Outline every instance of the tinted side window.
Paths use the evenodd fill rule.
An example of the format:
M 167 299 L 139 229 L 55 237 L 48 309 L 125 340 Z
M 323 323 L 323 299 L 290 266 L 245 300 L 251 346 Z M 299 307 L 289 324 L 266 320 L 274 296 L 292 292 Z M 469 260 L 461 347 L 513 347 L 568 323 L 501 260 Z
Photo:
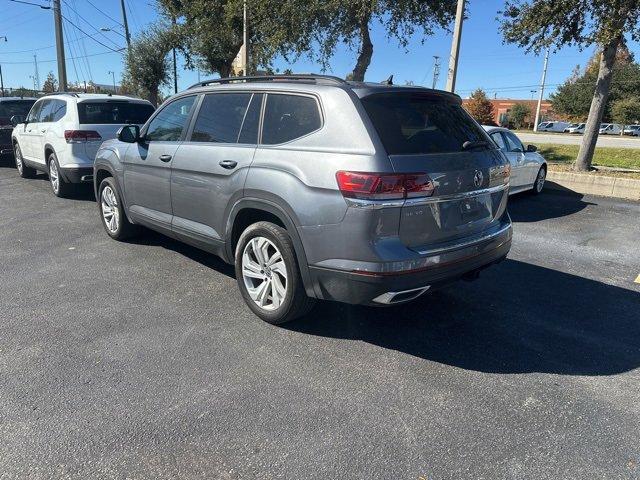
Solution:
M 31 109 L 28 116 L 27 117 L 27 121 L 30 122 L 38 122 L 38 119 L 44 103 L 48 101 L 46 100 L 42 100 L 44 101 L 36 102 L 34 105 Z
M 509 132 L 505 132 L 504 134 L 506 138 L 508 149 L 508 151 L 515 152 L 524 152 L 523 146 L 519 139 L 513 134 Z
M 66 113 L 66 102 L 59 100 L 50 100 L 47 104 L 43 109 L 40 115 L 40 122 L 54 122 L 60 120 Z
M 491 134 L 491 137 L 497 145 L 502 151 L 507 151 L 507 148 L 502 135 L 500 132 L 496 132 Z
M 254 94 L 246 114 L 238 140 L 238 143 L 253 144 L 257 144 L 259 127 L 260 113 L 262 104 L 263 94 Z
M 196 120 L 191 138 L 192 142 L 207 142 L 236 143 L 238 138 L 251 96 L 251 93 L 221 93 L 219 94 L 209 94 L 205 95 Z
M 303 136 L 320 128 L 322 124 L 317 102 L 314 98 L 305 96 L 278 94 L 268 94 L 266 103 L 262 139 L 262 144 L 277 144 L 287 142 Z
M 149 141 L 177 141 L 181 138 L 182 132 L 187 122 L 196 97 L 194 96 L 188 96 L 172 102 L 165 106 L 153 119 L 150 123 L 145 135 L 145 139 Z

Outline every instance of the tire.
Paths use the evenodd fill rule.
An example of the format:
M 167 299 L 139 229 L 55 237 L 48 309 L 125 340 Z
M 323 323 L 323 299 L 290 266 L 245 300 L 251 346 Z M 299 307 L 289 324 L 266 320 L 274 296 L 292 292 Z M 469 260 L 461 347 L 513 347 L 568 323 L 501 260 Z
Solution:
M 100 184 L 98 189 L 97 204 L 100 215 L 102 225 L 109 236 L 114 239 L 121 241 L 135 236 L 138 232 L 137 226 L 130 223 L 124 211 L 123 205 L 114 181 L 113 177 L 106 177 Z
M 75 192 L 75 186 L 64 179 L 60 172 L 60 168 L 55 153 L 51 153 L 48 158 L 48 165 L 50 185 L 55 196 L 62 198 L 67 198 L 72 196 Z
M 29 167 L 24 164 L 23 158 L 19 144 L 15 142 L 14 149 L 14 155 L 16 167 L 18 173 L 21 178 L 32 178 L 36 176 L 37 172 L 34 168 Z
M 286 230 L 272 223 L 263 221 L 250 225 L 241 235 L 236 248 L 235 257 L 235 267 L 236 277 L 240 291 L 249 308 L 261 319 L 271 324 L 278 325 L 294 320 L 308 313 L 314 306 L 316 300 L 307 296 L 303 284 L 292 241 Z
M 547 167 L 544 165 L 542 165 L 539 170 L 536 177 L 531 193 L 534 195 L 538 195 L 542 192 L 546 178 L 547 171 Z

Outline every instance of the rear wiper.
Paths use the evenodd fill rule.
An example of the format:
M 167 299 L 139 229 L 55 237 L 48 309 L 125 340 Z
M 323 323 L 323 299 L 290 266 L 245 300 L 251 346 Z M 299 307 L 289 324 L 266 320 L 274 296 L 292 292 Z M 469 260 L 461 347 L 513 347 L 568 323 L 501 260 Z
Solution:
M 488 143 L 485 141 L 465 141 L 462 145 L 462 149 L 464 150 L 468 150 L 473 148 L 482 147 L 488 147 Z

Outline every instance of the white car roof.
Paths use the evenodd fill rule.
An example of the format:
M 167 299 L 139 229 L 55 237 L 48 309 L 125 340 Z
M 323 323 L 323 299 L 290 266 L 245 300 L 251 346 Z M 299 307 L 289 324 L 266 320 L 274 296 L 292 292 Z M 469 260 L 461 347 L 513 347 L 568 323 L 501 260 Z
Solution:
M 70 97 L 76 99 L 77 102 L 101 100 L 112 100 L 125 101 L 135 103 L 139 103 L 150 104 L 150 102 L 143 99 L 121 95 L 100 94 L 94 93 L 81 93 L 71 92 L 69 93 L 62 93 L 49 95 L 41 98 L 62 98 L 69 99 Z

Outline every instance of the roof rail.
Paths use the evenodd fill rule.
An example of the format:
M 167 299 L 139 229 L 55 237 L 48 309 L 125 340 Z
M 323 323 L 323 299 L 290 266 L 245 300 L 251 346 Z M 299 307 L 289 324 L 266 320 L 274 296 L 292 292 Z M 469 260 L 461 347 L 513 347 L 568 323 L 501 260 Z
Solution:
M 317 83 L 326 83 L 338 85 L 342 85 L 347 83 L 347 81 L 335 76 L 311 74 L 293 74 L 289 75 L 266 75 L 258 76 L 236 77 L 231 77 L 215 79 L 211 79 L 198 82 L 187 88 L 190 89 L 207 86 L 213 84 L 220 84 L 241 83 L 275 81 L 314 81 Z
M 43 95 L 43 96 L 58 95 L 69 95 L 75 97 L 79 97 L 78 93 L 74 92 L 51 92 Z

